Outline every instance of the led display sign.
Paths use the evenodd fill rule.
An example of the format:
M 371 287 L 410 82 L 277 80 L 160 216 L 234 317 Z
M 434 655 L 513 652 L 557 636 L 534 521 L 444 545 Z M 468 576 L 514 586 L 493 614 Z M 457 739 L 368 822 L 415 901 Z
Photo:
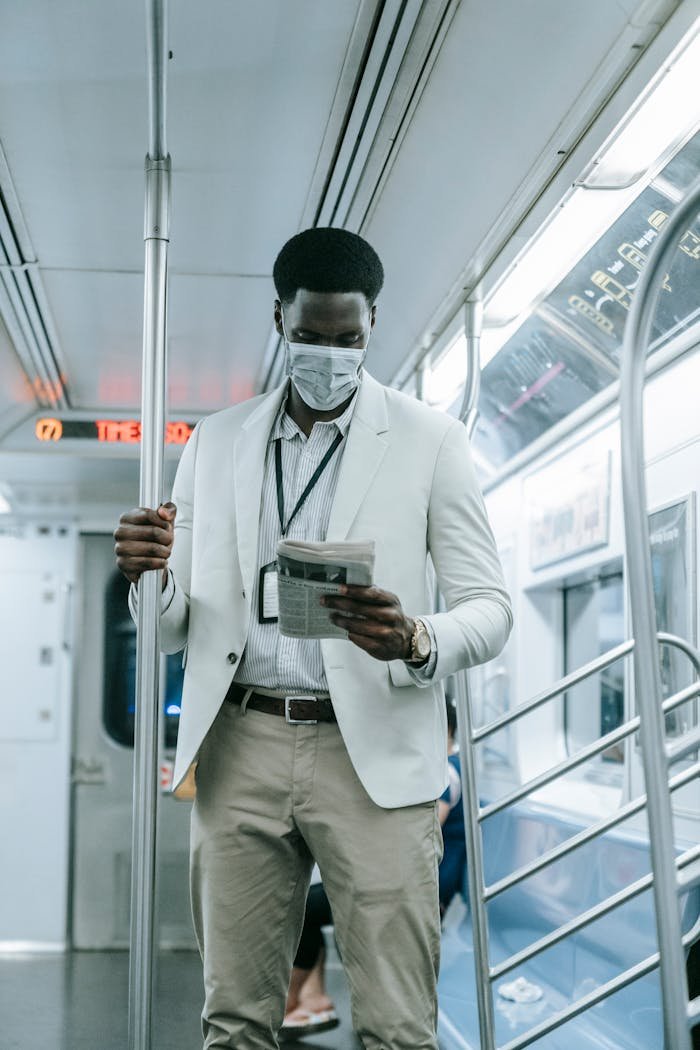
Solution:
M 64 420 L 54 417 L 42 417 L 37 420 L 35 426 L 35 435 L 38 440 L 45 443 L 58 442 L 64 439 L 94 440 L 102 443 L 137 444 L 141 442 L 141 424 L 139 420 L 132 419 Z M 165 439 L 166 444 L 184 445 L 189 439 L 195 424 L 183 421 L 166 422 Z

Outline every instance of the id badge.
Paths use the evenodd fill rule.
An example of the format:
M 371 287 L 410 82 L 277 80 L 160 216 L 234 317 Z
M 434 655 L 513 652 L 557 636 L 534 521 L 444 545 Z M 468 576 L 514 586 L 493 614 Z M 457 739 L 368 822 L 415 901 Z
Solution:
M 258 596 L 258 605 L 259 623 L 273 623 L 278 621 L 278 587 L 277 562 L 273 561 L 264 566 L 260 570 Z

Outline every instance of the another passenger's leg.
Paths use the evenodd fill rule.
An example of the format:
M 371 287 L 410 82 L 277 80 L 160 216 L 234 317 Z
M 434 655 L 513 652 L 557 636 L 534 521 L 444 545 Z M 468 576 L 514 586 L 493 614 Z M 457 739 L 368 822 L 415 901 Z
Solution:
M 442 852 L 442 837 L 434 801 L 390 811 L 373 804 L 354 772 L 337 726 L 322 723 L 319 727 L 319 742 L 313 800 L 297 821 L 320 867 L 334 919 L 335 931 L 351 991 L 353 1023 L 367 1050 L 437 1050 L 437 982 L 440 940 L 440 922 L 438 898 L 438 867 Z
M 194 922 L 204 970 L 205 998 L 202 1020 L 205 1049 L 270 1050 L 277 1047 L 277 1033 L 283 1018 L 290 971 L 300 935 L 312 860 L 292 821 L 291 804 L 295 735 L 281 718 L 250 710 L 242 715 L 239 706 L 224 704 L 201 749 L 197 772 L 197 795 L 191 816 L 191 885 Z
M 300 1020 L 306 1015 L 333 1009 L 333 1004 L 325 989 L 325 960 L 326 954 L 322 928 L 333 923 L 328 899 L 322 885 L 317 883 L 310 887 L 307 899 L 303 931 L 292 970 L 285 1012 L 285 1025 Z

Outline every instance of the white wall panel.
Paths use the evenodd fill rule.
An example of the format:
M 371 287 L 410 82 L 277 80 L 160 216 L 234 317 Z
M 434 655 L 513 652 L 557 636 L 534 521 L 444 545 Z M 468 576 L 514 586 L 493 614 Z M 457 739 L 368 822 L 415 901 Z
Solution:
M 0 664 L 3 733 L 0 739 L 0 825 L 3 829 L 3 859 L 0 868 L 0 942 L 36 942 L 61 946 L 66 938 L 70 778 L 71 705 L 69 608 L 66 587 L 74 579 L 75 537 L 70 528 L 31 522 L 10 526 L 0 523 L 0 616 L 5 643 Z

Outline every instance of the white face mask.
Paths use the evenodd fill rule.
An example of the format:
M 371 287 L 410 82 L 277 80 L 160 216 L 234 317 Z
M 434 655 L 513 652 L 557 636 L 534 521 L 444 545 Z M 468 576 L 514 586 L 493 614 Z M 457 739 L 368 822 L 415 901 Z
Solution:
M 282 321 L 287 347 L 287 370 L 300 396 L 308 406 L 319 411 L 332 410 L 350 397 L 360 384 L 360 372 L 366 353 L 367 347 L 360 349 L 330 347 L 289 341 Z

